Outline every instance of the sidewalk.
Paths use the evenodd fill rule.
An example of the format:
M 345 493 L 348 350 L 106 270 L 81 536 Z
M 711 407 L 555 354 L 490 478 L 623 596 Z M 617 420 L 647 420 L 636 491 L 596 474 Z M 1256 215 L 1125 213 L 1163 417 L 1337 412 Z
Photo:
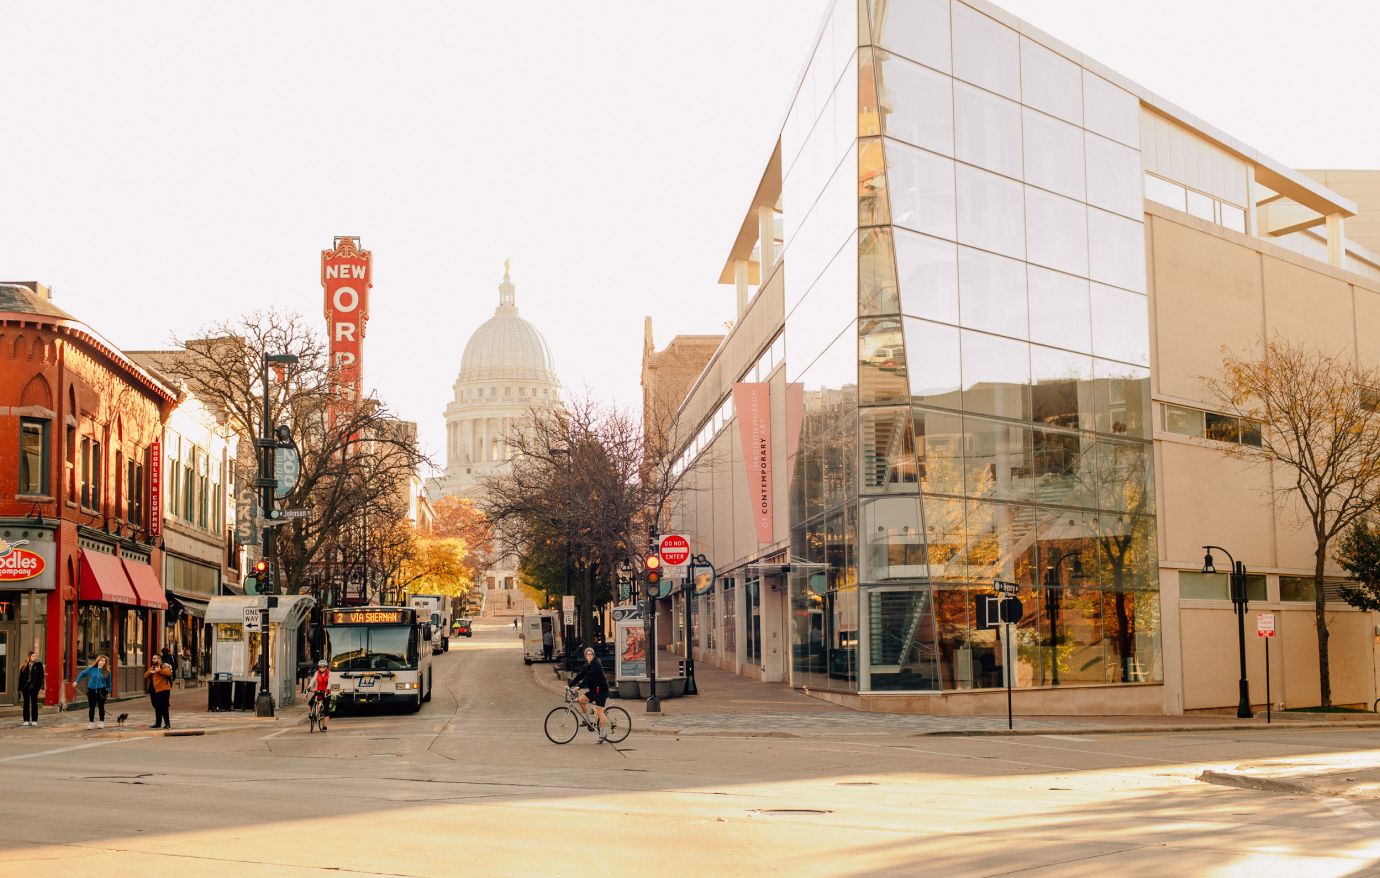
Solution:
M 175 736 L 215 734 L 251 728 L 289 727 L 304 720 L 306 709 L 304 700 L 277 710 L 273 718 L 259 718 L 251 711 L 207 712 L 208 687 L 174 688 L 170 700 L 171 731 L 152 730 L 153 710 L 146 694 L 106 704 L 106 725 L 104 729 L 86 730 L 88 713 L 85 703 L 62 712 L 51 706 L 42 710 L 38 727 L 23 727 L 20 709 L 0 715 L 0 733 L 8 737 L 33 735 L 130 737 Z M 128 714 L 122 728 L 116 720 L 121 714 Z
M 810 697 L 781 683 L 763 683 L 705 664 L 696 664 L 696 679 L 700 695 L 661 700 L 661 714 L 647 714 L 644 701 L 610 700 L 628 710 L 636 728 L 653 734 L 756 737 L 955 736 L 1058 734 L 1161 733 L 1203 731 L 1336 728 L 1337 723 L 1315 718 L 1288 719 L 1267 725 L 1263 715 L 1251 720 L 1217 716 L 1015 716 L 1013 729 L 1008 731 L 1006 715 L 966 716 L 900 715 L 858 711 Z M 552 665 L 533 665 L 534 680 L 557 695 L 565 688 Z M 1346 728 L 1380 728 L 1380 718 L 1350 721 Z

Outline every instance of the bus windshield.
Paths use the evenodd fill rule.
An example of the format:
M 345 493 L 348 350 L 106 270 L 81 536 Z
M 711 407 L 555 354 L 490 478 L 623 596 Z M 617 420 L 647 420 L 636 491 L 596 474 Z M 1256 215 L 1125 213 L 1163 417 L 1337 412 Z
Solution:
M 330 668 L 337 671 L 394 671 L 411 669 L 415 665 L 409 661 L 411 628 L 407 626 L 333 626 L 327 628 L 328 647 Z

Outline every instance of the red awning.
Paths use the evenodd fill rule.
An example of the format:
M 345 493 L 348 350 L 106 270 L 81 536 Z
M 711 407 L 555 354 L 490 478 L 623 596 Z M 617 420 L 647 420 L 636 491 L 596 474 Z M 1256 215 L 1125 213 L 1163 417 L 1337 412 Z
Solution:
M 138 605 L 138 598 L 118 557 L 109 554 L 83 549 L 80 553 L 78 598 L 84 602 L 104 602 L 129 605 Z
M 139 600 L 139 606 L 162 610 L 168 609 L 168 602 L 164 589 L 151 566 L 143 562 L 122 558 L 122 562 Z

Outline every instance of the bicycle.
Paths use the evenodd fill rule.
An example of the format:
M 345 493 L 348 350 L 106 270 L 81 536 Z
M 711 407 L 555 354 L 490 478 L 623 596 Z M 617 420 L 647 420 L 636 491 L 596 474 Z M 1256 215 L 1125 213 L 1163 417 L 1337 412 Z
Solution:
M 548 713 L 544 725 L 545 734 L 553 744 L 567 744 L 576 737 L 581 726 L 592 732 L 597 730 L 594 719 L 580 709 L 575 691 L 567 688 L 564 705 L 554 708 Z M 622 707 L 605 707 L 606 739 L 609 743 L 617 744 L 626 739 L 631 730 L 631 717 Z
M 322 696 L 314 692 L 309 700 L 309 733 L 316 732 L 324 716 L 329 712 L 326 703 L 326 699 L 330 696 Z

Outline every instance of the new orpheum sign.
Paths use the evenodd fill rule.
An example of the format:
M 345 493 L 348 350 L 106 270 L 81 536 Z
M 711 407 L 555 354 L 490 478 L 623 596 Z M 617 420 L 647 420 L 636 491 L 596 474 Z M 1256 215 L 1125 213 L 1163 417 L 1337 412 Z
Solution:
M 329 353 L 337 384 L 349 399 L 358 399 L 361 393 L 362 371 L 362 347 L 368 315 L 368 296 L 372 281 L 372 255 L 370 251 L 360 249 L 358 237 L 336 236 L 334 249 L 322 251 L 322 268 L 321 281 L 324 291 L 324 313 L 328 325 Z
M 43 573 L 45 566 L 44 558 L 37 553 L 21 548 L 29 541 L 23 540 L 11 543 L 0 538 L 0 583 L 11 583 L 34 579 Z
M 770 386 L 766 383 L 736 383 L 733 387 L 734 408 L 738 421 L 752 515 L 759 544 L 773 543 L 773 512 Z

